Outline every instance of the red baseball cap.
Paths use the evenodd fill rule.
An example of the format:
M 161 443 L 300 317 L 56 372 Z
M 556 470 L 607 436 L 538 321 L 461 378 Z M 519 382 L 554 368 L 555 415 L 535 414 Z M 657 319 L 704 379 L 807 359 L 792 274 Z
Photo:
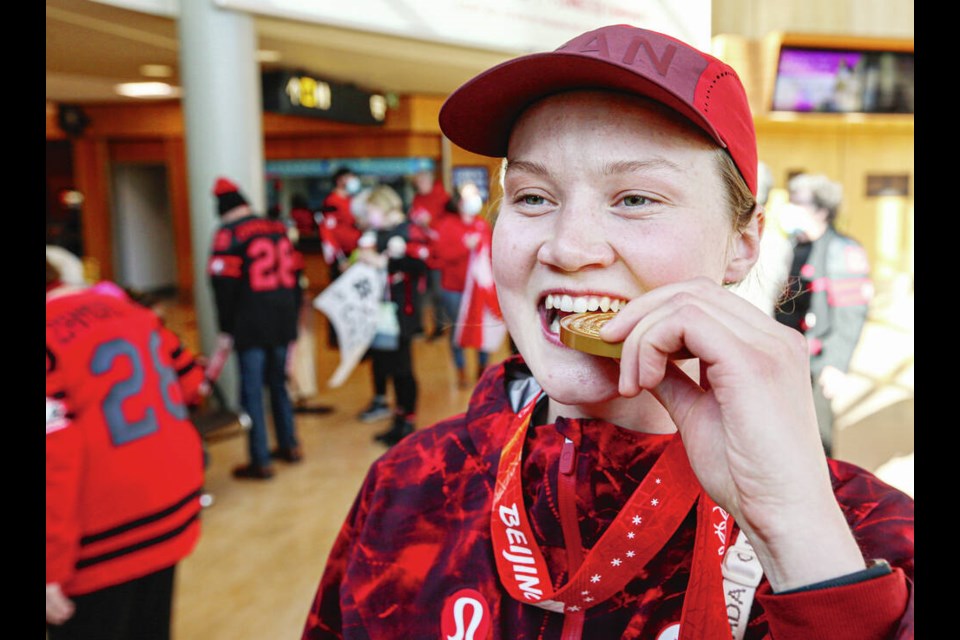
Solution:
M 439 119 L 441 130 L 452 142 L 469 151 L 491 157 L 505 157 L 512 127 L 522 111 L 534 102 L 551 94 L 576 89 L 608 89 L 643 96 L 658 101 L 689 119 L 729 153 L 751 191 L 756 195 L 758 161 L 754 124 L 745 90 L 734 69 L 718 59 L 668 35 L 624 24 L 602 27 L 579 35 L 552 52 L 529 54 L 499 64 L 468 81 L 449 96 L 440 110 Z

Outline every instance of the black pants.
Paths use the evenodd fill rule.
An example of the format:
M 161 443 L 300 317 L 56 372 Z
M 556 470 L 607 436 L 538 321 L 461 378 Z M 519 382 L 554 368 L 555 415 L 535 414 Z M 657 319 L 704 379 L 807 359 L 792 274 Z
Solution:
M 398 349 L 394 351 L 370 350 L 375 394 L 382 396 L 386 395 L 388 382 L 392 380 L 396 399 L 397 409 L 408 415 L 416 413 L 417 398 L 418 390 L 417 383 L 413 370 L 410 338 L 400 337 Z
M 47 625 L 48 640 L 169 640 L 171 636 L 171 621 L 175 565 L 137 579 L 87 594 L 71 597 L 75 604 L 75 614 L 61 626 Z

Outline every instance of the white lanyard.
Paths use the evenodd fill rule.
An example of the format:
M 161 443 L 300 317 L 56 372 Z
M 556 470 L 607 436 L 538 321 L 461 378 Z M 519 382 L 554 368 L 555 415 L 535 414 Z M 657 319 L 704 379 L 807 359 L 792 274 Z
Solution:
M 763 570 L 757 557 L 745 534 L 740 531 L 734 544 L 728 548 L 722 564 L 723 586 L 727 615 L 731 628 L 733 640 L 742 640 L 748 623 L 755 592 L 763 574 Z

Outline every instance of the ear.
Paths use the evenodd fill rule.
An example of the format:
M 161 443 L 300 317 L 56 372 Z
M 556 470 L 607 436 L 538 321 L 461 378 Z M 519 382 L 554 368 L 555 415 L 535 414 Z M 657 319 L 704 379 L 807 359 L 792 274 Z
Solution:
M 734 234 L 731 243 L 730 259 L 727 265 L 724 277 L 724 282 L 729 283 L 741 282 L 759 258 L 760 244 L 765 225 L 765 217 L 763 207 L 757 204 L 754 208 L 749 222 L 744 228 Z

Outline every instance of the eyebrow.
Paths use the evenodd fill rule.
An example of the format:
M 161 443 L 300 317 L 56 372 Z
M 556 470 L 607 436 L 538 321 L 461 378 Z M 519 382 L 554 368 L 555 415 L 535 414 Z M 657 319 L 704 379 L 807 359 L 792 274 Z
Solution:
M 542 176 L 548 175 L 549 173 L 545 166 L 539 163 L 522 160 L 513 160 L 507 159 L 507 165 L 504 172 L 505 173 L 512 171 L 521 171 Z
M 674 171 L 682 170 L 679 165 L 665 158 L 657 158 L 645 160 L 621 160 L 608 163 L 602 166 L 602 174 L 611 175 L 636 172 L 662 168 Z M 545 166 L 539 163 L 525 160 L 508 160 L 505 172 L 518 171 L 544 176 L 550 173 Z
M 618 161 L 606 164 L 603 168 L 603 173 L 606 175 L 635 172 L 663 168 L 675 171 L 681 171 L 681 166 L 665 158 L 658 157 L 647 160 L 626 160 Z

